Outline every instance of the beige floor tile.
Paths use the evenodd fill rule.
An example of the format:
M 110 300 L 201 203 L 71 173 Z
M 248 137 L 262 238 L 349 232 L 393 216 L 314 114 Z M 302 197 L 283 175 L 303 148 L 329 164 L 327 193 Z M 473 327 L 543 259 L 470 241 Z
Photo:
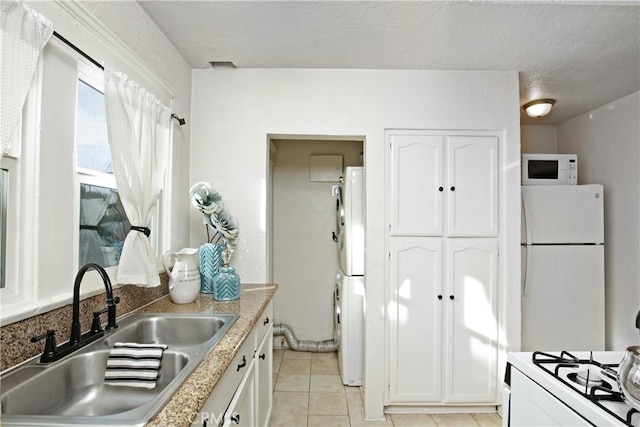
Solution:
M 309 392 L 310 376 L 307 374 L 279 373 L 277 379 L 275 387 L 275 391 L 288 391 Z
M 311 359 L 314 360 L 338 360 L 337 354 L 339 354 L 336 352 L 329 352 L 325 353 L 311 353 Z
M 309 415 L 308 420 L 308 427 L 350 427 L 349 417 L 345 415 L 344 416 L 328 415 Z
M 433 419 L 438 427 L 478 427 L 479 425 L 471 414 L 432 414 Z
M 502 427 L 502 418 L 496 413 L 478 413 L 476 414 L 472 414 L 477 423 L 482 427 Z
M 287 373 L 310 374 L 311 366 L 311 359 L 283 359 L 278 372 Z
M 275 359 L 274 357 L 273 362 L 273 371 L 274 373 L 278 373 L 279 372 L 282 360 L 282 358 Z
M 362 396 L 358 387 L 355 392 L 350 391 L 353 387 L 345 387 L 345 393 L 350 417 L 355 417 L 359 416 L 362 417 L 362 411 L 363 405 Z
M 311 358 L 311 374 L 326 374 L 339 375 L 340 373 L 337 359 L 333 358 Z
M 283 355 L 283 360 L 294 359 L 311 359 L 311 354 L 313 353 L 308 352 L 304 352 L 289 350 L 284 350 Z
M 312 374 L 310 377 L 310 392 L 344 392 L 344 387 L 342 383 L 339 375 L 320 375 Z
M 390 414 L 391 419 L 393 423 L 394 427 L 434 427 L 437 425 L 431 415 L 427 414 Z
M 308 402 L 309 393 L 299 392 L 274 392 L 273 397 L 273 406 L 269 425 L 275 427 L 285 427 L 306 426 L 307 422 Z
M 344 392 L 333 393 L 329 392 L 322 393 L 316 392 L 311 392 L 309 398 L 309 415 L 348 415 L 346 396 Z

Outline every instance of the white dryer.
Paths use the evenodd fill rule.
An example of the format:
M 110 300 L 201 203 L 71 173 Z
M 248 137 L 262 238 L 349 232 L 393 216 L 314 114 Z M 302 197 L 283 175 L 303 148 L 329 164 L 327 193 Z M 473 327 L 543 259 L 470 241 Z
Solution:
M 364 347 L 364 305 L 365 289 L 363 276 L 346 276 L 342 271 L 338 269 L 334 294 L 334 319 L 335 325 L 334 338 L 338 348 L 338 359 L 342 383 L 349 386 L 358 386 L 362 384 Z
M 347 276 L 364 276 L 364 260 L 365 244 L 364 227 L 365 223 L 364 208 L 364 178 L 363 167 L 345 167 L 340 188 L 337 206 L 337 233 L 340 267 Z

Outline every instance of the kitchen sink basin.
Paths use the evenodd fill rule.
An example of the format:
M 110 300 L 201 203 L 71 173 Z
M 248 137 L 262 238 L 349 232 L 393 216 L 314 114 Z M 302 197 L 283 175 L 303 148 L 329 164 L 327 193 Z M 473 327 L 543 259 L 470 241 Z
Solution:
M 4 372 L 0 378 L 1 388 L 2 426 L 47 425 L 99 425 L 142 426 L 154 416 L 167 402 L 234 322 L 239 315 L 155 314 L 132 314 L 118 320 L 120 328 L 108 332 L 104 337 L 53 363 L 43 364 L 34 359 Z M 156 387 L 152 389 L 108 385 L 103 381 L 110 349 L 115 342 L 155 343 L 166 344 Z
M 181 347 L 189 347 L 201 344 L 208 341 L 221 329 L 226 325 L 226 319 L 220 316 L 187 315 L 189 314 L 167 316 L 160 314 L 139 314 L 134 323 L 124 325 L 124 321 L 116 331 L 104 340 L 105 345 L 110 348 L 117 342 L 133 342 L 147 344 L 167 344 L 170 348 Z

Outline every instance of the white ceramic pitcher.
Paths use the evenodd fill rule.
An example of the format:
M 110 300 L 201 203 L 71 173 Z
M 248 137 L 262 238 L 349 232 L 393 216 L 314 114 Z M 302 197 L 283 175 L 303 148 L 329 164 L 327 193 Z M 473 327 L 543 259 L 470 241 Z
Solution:
M 193 302 L 197 298 L 200 291 L 201 284 L 200 273 L 198 263 L 198 249 L 189 248 L 185 248 L 177 252 L 168 252 L 163 255 L 162 262 L 164 268 L 169 276 L 169 295 L 176 304 L 184 304 Z M 172 258 L 176 259 L 172 270 L 169 269 L 169 263 Z

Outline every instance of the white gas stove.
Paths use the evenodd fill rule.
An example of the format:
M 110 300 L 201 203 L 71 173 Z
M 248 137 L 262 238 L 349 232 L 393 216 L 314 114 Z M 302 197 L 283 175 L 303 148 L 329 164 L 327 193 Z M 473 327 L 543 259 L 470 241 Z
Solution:
M 505 402 L 509 412 L 509 416 L 504 417 L 505 425 L 516 426 L 548 426 L 552 425 L 567 426 L 625 426 L 640 427 L 640 413 L 625 402 L 619 390 L 616 378 L 618 365 L 624 356 L 624 352 L 562 352 L 509 353 L 507 371 L 505 376 L 506 396 Z

